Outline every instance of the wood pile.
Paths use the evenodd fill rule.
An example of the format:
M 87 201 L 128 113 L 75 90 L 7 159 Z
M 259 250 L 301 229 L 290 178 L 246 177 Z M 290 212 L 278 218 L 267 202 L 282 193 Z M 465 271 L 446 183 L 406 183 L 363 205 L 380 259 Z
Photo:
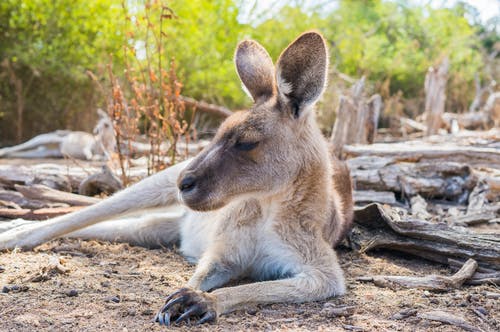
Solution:
M 381 287 L 400 288 L 417 288 L 441 291 L 465 284 L 500 284 L 500 130 L 491 130 L 487 132 L 462 132 L 458 135 L 435 136 L 404 142 L 343 146 L 343 156 L 351 170 L 358 207 L 355 212 L 355 226 L 349 238 L 350 247 L 365 253 L 379 249 L 395 251 L 405 255 L 415 256 L 450 266 L 451 269 L 460 271 L 452 276 L 432 276 L 414 277 L 392 276 L 367 276 L 359 280 L 373 282 Z M 370 201 L 379 203 L 361 205 Z

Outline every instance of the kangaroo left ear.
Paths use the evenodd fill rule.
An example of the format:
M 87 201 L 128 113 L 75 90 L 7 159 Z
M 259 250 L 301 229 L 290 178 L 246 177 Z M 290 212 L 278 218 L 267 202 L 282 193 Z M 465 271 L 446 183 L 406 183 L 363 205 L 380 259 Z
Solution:
M 280 100 L 286 104 L 296 118 L 317 101 L 323 92 L 325 87 L 328 63 L 327 48 L 323 38 L 318 32 L 307 32 L 301 35 L 284 50 L 279 59 L 276 68 L 276 78 L 278 91 Z

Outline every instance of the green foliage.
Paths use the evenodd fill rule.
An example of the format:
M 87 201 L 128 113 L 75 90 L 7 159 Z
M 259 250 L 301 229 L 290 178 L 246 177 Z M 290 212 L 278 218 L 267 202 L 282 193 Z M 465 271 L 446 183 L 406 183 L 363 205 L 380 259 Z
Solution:
M 3 116 L 0 130 L 4 139 L 16 137 L 20 140 L 26 137 L 25 132 L 34 133 L 47 130 L 47 127 L 77 127 L 78 114 L 95 107 L 93 88 L 85 74 L 85 70 L 97 70 L 112 53 L 119 58 L 123 38 L 120 34 L 119 17 L 122 10 L 120 4 L 115 1 L 54 0 L 5 0 L 0 3 L 0 76 L 3 82 L 0 86 L 0 112 Z
M 178 78 L 183 84 L 183 94 L 236 109 L 246 106 L 250 101 L 241 90 L 232 59 L 235 45 L 244 38 L 254 38 L 263 44 L 275 60 L 290 41 L 304 30 L 317 29 L 323 32 L 330 45 L 332 75 L 329 86 L 336 85 L 336 71 L 356 78 L 366 74 L 370 86 L 386 98 L 397 95 L 413 102 L 405 104 L 407 113 L 420 113 L 423 95 L 423 81 L 428 68 L 439 63 L 446 55 L 451 61 L 447 107 L 451 111 L 464 111 L 472 99 L 474 75 L 496 79 L 485 73 L 484 56 L 499 47 L 497 23 L 482 24 L 469 19 L 477 16 L 475 9 L 459 2 L 451 8 L 438 9 L 401 0 L 383 1 L 344 0 L 329 6 L 325 1 L 313 8 L 310 1 L 274 2 L 269 13 L 264 9 L 270 2 L 257 0 L 254 9 L 263 15 L 250 15 L 250 22 L 242 23 L 242 9 L 248 10 L 248 3 L 241 0 L 162 1 L 174 11 L 176 19 L 162 23 L 163 35 L 155 35 L 146 27 L 159 25 L 159 14 L 146 11 L 158 11 L 160 0 L 128 0 L 124 9 L 121 0 L 84 1 L 80 0 L 5 0 L 0 3 L 0 107 L 2 141 L 19 135 L 12 123 L 20 124 L 25 130 L 24 138 L 38 132 L 57 128 L 91 126 L 92 109 L 104 103 L 85 73 L 89 69 L 102 80 L 106 79 L 105 68 L 112 54 L 113 70 L 119 77 L 125 67 L 143 68 L 148 59 L 141 58 L 141 54 L 163 51 L 159 65 L 168 70 L 171 58 L 175 59 Z M 135 48 L 138 57 L 131 64 L 123 49 Z M 19 105 L 24 106 L 24 119 L 19 118 Z M 322 108 L 334 108 L 331 102 Z

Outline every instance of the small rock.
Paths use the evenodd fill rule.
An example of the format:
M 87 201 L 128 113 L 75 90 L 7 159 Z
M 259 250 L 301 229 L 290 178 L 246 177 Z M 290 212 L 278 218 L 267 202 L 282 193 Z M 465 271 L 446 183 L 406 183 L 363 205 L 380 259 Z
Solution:
M 423 292 L 424 296 L 428 297 L 432 295 L 431 294 L 428 290 L 426 290 Z
M 2 291 L 2 293 L 9 293 L 10 292 L 10 288 L 7 286 L 3 286 Z
M 470 302 L 478 302 L 479 300 L 479 296 L 476 294 L 472 294 L 468 296 L 467 295 L 467 300 Z
M 500 293 L 490 292 L 485 292 L 484 295 L 486 298 L 491 299 L 500 299 Z
M 119 303 L 121 300 L 119 295 L 115 295 L 117 296 L 111 296 L 106 298 L 105 301 L 106 302 L 108 302 Z
M 428 301 L 432 304 L 439 304 L 439 300 L 435 299 L 436 298 L 432 298 Z
M 391 316 L 391 319 L 398 320 L 400 320 L 408 317 L 413 316 L 417 314 L 417 310 L 415 309 L 409 308 L 400 311 L 397 313 Z
M 477 307 L 476 310 L 482 314 L 486 316 L 488 315 L 488 311 L 483 307 Z
M 141 313 L 141 315 L 145 316 L 149 316 L 153 315 L 154 311 L 152 309 L 148 308 L 146 309 L 144 309 Z
M 72 289 L 67 292 L 66 293 L 67 296 L 70 297 L 75 297 L 79 295 L 78 291 L 74 289 Z
M 0 267 L 0 273 L 4 272 L 6 270 L 5 267 L 1 266 Z
M 13 285 L 9 287 L 11 291 L 15 293 L 22 292 L 26 292 L 29 288 L 28 286 L 24 285 Z M 9 286 L 4 286 L 7 287 Z
M 102 287 L 106 287 L 107 288 L 111 286 L 110 282 L 108 281 L 102 281 L 101 284 Z
M 252 315 L 252 316 L 256 315 L 258 311 L 257 310 L 256 308 L 250 308 L 246 310 L 247 314 Z

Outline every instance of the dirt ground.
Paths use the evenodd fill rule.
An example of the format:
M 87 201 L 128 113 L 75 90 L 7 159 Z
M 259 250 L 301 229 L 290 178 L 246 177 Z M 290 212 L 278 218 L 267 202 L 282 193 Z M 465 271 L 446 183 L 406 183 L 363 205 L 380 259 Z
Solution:
M 162 305 L 164 297 L 186 283 L 194 268 L 172 249 L 151 250 L 122 244 L 112 244 L 93 241 L 57 240 L 38 248 L 36 252 L 13 252 L 0 254 L 0 321 L 0 331 L 138 331 L 149 330 L 158 331 L 166 329 L 151 322 L 155 312 Z M 291 331 L 456 331 L 461 328 L 418 317 L 427 311 L 440 310 L 462 318 L 479 331 L 498 331 L 500 327 L 500 307 L 499 302 L 500 288 L 493 286 L 469 286 L 443 293 L 436 293 L 420 290 L 392 290 L 357 281 L 356 277 L 377 274 L 412 275 L 426 275 L 432 273 L 448 275 L 452 273 L 448 268 L 409 257 L 396 256 L 388 253 L 379 253 L 374 256 L 361 255 L 343 248 L 339 253 L 348 281 L 348 294 L 342 297 L 320 302 L 299 304 L 279 304 L 255 307 L 221 316 L 216 325 L 205 325 L 197 327 L 180 326 L 172 329 L 184 330 L 237 331 L 241 330 L 262 331 L 284 330 Z M 336 317 L 331 313 L 334 306 L 354 306 L 354 312 L 346 316 Z M 408 317 L 398 320 L 397 313 L 407 313 Z M 58 268 L 53 267 L 55 262 L 60 264 Z

